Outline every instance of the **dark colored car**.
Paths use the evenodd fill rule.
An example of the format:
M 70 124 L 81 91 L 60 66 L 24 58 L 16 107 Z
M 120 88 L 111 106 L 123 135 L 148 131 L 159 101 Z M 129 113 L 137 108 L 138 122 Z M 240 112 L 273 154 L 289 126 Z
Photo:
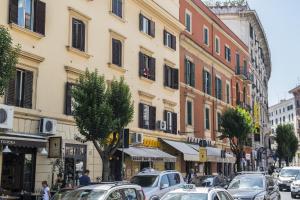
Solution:
M 227 189 L 230 194 L 236 199 L 253 199 L 258 200 L 262 199 L 275 200 L 279 200 L 280 198 L 280 194 L 277 186 L 275 183 L 274 179 L 270 176 L 269 176 L 262 174 L 240 174 L 242 175 L 238 175 L 232 180 Z
M 228 180 L 224 177 L 220 176 L 209 175 L 207 176 L 203 176 L 198 179 L 195 184 L 198 187 L 224 187 L 228 184 L 226 180 Z

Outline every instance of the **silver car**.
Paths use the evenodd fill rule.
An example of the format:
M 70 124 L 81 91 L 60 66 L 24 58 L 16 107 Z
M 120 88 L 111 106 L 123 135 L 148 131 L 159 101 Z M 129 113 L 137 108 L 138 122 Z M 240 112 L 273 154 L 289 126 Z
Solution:
M 161 171 L 147 170 L 142 172 L 131 178 L 131 183 L 133 183 L 141 186 L 142 187 L 147 200 L 159 200 L 162 196 L 170 191 L 174 190 L 181 187 L 185 183 L 182 176 L 179 172 L 171 170 L 165 171 Z
M 299 174 L 300 170 L 300 167 L 284 167 L 280 172 L 279 176 L 277 180 L 277 183 L 280 191 L 285 190 L 290 190 L 291 184 L 295 179 L 295 177 Z

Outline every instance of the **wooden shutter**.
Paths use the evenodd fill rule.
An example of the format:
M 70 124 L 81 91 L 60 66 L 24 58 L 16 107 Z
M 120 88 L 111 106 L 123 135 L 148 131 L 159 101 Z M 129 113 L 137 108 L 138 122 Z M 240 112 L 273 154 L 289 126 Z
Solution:
M 167 116 L 168 111 L 164 110 L 163 115 L 163 121 L 165 121 L 167 125 L 167 128 L 165 132 L 169 132 L 168 127 L 169 127 L 168 123 Z
M 31 71 L 27 71 L 26 69 L 25 73 L 24 88 L 24 108 L 32 108 L 32 101 L 33 85 L 33 72 Z
M 208 92 L 207 92 L 210 96 L 211 94 L 211 76 L 209 72 L 207 72 L 208 80 L 207 89 L 208 87 Z
M 150 21 L 150 35 L 153 37 L 155 37 L 155 22 L 151 20 Z
M 218 100 L 218 79 L 219 78 L 215 77 L 215 96 Z
M 18 0 L 9 0 L 9 23 L 13 23 L 18 24 Z
M 195 64 L 193 63 L 191 63 L 191 76 L 190 74 L 191 78 L 190 76 L 191 80 L 191 86 L 194 87 L 195 87 Z
M 156 120 L 156 107 L 150 106 L 149 107 L 149 129 L 151 130 L 155 130 Z
M 139 116 L 138 114 L 139 122 L 139 128 L 144 128 L 144 121 L 143 116 L 144 104 L 140 103 L 139 104 Z
M 178 69 L 172 69 L 172 88 L 174 89 L 178 89 L 179 87 L 179 83 L 178 85 L 179 80 L 177 79 L 179 79 L 178 74 L 179 73 Z
M 35 1 L 34 14 L 34 31 L 40 34 L 45 35 L 45 24 L 46 8 L 46 4 L 43 2 L 39 0 L 37 0 Z
M 202 72 L 203 78 L 203 92 L 206 93 L 206 77 L 205 79 L 206 75 L 205 77 L 206 73 L 206 72 L 203 68 L 203 74 Z
M 76 28 L 76 24 L 77 20 L 73 18 L 72 19 L 72 47 L 77 48 L 78 48 L 77 45 L 77 39 Z
M 167 31 L 165 29 L 163 32 L 163 39 L 164 45 L 167 45 Z
M 85 51 L 85 25 L 81 20 L 81 30 L 80 45 L 80 49 L 81 51 Z
M 155 73 L 156 63 L 156 59 L 152 57 L 150 57 L 150 64 L 149 62 L 150 66 L 149 64 L 150 68 L 150 79 L 154 81 L 155 81 Z
M 172 45 L 171 43 L 172 49 L 176 50 L 176 37 L 173 35 L 171 35 L 172 40 L 171 38 L 172 42 Z
M 143 19 L 144 17 L 140 12 L 139 17 L 139 30 L 142 31 L 143 29 Z
M 145 68 L 144 63 L 145 65 L 144 54 L 140 52 L 139 53 L 139 76 L 143 76 L 144 68 Z
M 185 76 L 185 82 L 187 85 L 189 81 L 188 72 L 187 74 L 188 70 L 188 61 L 189 63 L 188 59 L 185 58 L 185 72 L 184 70 Z
M 177 113 L 172 113 L 172 131 L 170 131 L 174 134 L 177 134 Z
M 72 115 L 72 88 L 74 84 L 68 82 L 66 83 L 65 104 L 65 114 L 68 115 Z
M 14 77 L 13 79 L 10 80 L 8 86 L 6 90 L 6 104 L 9 105 L 15 105 L 16 99 L 16 91 L 15 93 L 16 87 L 15 89 L 16 83 L 15 85 L 16 81 Z
M 169 71 L 169 67 L 166 65 L 164 65 L 164 86 L 169 86 L 168 83 L 169 82 L 168 78 L 169 76 L 168 75 Z

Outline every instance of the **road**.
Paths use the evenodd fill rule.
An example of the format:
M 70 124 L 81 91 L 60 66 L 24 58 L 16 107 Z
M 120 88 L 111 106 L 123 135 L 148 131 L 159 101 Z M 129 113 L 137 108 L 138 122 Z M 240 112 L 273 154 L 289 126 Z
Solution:
M 292 200 L 291 195 L 291 193 L 289 192 L 283 191 L 285 192 L 280 192 L 281 194 L 281 200 Z

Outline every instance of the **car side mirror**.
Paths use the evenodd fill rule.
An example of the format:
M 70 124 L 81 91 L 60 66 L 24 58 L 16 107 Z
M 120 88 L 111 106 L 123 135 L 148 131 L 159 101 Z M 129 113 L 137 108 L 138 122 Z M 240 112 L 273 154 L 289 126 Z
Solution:
M 160 188 L 160 189 L 164 189 L 169 187 L 169 185 L 167 184 L 162 184 Z

